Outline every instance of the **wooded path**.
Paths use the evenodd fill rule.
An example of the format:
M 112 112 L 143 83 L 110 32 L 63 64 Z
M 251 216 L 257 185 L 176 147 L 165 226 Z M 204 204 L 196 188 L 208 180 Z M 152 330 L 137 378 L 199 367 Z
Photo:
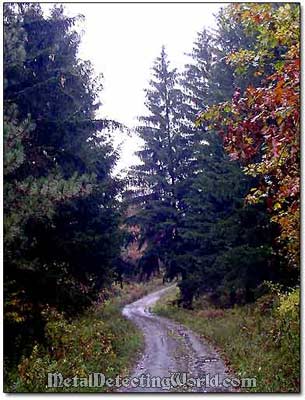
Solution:
M 132 387 L 126 388 L 121 391 L 130 392 L 222 392 L 232 391 L 232 389 L 223 387 L 221 384 L 224 378 L 229 377 L 225 364 L 216 351 L 206 342 L 196 336 L 193 332 L 181 325 L 173 322 L 166 318 L 155 315 L 151 311 L 151 307 L 164 295 L 173 287 L 168 287 L 152 293 L 131 304 L 127 305 L 123 310 L 123 315 L 135 323 L 143 333 L 145 341 L 145 348 L 143 353 L 132 373 L 132 377 L 139 377 L 143 374 L 148 374 L 152 377 L 169 377 L 171 373 L 177 374 L 186 372 L 188 376 L 193 378 L 205 376 L 207 373 L 211 377 L 217 375 L 219 376 L 220 387 L 194 387 L 180 386 L 173 387 L 166 381 L 162 388 L 150 387 Z M 182 374 L 180 376 L 180 383 L 184 379 Z

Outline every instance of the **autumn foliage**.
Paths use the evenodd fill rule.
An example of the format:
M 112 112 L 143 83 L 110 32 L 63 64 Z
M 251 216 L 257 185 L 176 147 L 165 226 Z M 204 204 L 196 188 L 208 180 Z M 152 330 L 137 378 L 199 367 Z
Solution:
M 258 87 L 249 86 L 243 93 L 237 87 L 231 101 L 210 107 L 199 116 L 198 123 L 207 122 L 210 128 L 219 132 L 223 138 L 225 147 L 233 160 L 241 160 L 245 165 L 244 170 L 246 174 L 259 177 L 259 186 L 251 189 L 246 199 L 250 204 L 265 200 L 272 215 L 272 221 L 278 223 L 281 229 L 280 242 L 290 267 L 298 266 L 299 255 L 299 225 L 300 209 L 299 202 L 300 180 L 300 92 L 299 7 L 291 3 L 277 7 L 267 4 L 248 5 L 240 4 L 231 7 L 232 17 L 242 22 L 248 32 L 257 35 L 256 51 L 243 49 L 227 56 L 227 62 L 234 66 L 239 74 L 247 73 L 249 66 L 255 66 L 255 77 L 262 77 Z

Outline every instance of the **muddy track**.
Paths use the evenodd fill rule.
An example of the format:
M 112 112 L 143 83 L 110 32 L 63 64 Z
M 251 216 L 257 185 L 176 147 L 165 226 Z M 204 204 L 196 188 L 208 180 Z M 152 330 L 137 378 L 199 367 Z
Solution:
M 153 382 L 152 377 L 159 377 L 161 378 L 170 377 L 172 378 L 162 380 L 161 388 L 159 383 L 152 383 L 149 385 L 154 387 L 132 387 L 125 388 L 120 392 L 228 392 L 234 389 L 222 386 L 223 380 L 230 377 L 224 363 L 216 351 L 207 343 L 197 337 L 192 331 L 181 325 L 165 318 L 156 315 L 151 312 L 151 308 L 170 288 L 165 288 L 152 293 L 133 303 L 126 306 L 123 310 L 123 315 L 135 323 L 143 333 L 145 341 L 145 348 L 141 358 L 138 362 L 132 373 L 132 377 L 140 378 L 143 373 L 145 377 L 150 376 L 143 381 L 145 386 L 147 381 Z M 212 379 L 209 386 L 202 384 L 197 385 L 198 378 L 204 379 L 205 375 Z

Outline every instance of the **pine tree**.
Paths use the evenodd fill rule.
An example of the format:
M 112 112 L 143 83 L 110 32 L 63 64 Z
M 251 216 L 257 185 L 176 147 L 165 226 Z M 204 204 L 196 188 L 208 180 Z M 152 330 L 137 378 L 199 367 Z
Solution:
M 184 199 L 185 205 L 184 221 L 180 228 L 180 238 L 181 261 L 167 272 L 171 278 L 180 274 L 182 279 L 179 285 L 181 292 L 181 303 L 185 306 L 190 307 L 193 297 L 203 292 L 212 292 L 215 300 L 221 298 L 225 304 L 231 304 L 235 302 L 252 300 L 255 289 L 263 280 L 273 276 L 273 268 L 276 261 L 272 255 L 271 246 L 277 228 L 267 223 L 265 206 L 256 207 L 244 207 L 244 198 L 254 181 L 244 175 L 239 164 L 230 160 L 224 149 L 221 138 L 214 132 L 209 130 L 207 125 L 196 126 L 197 134 L 193 135 L 194 156 L 197 161 L 196 173 L 189 177 Z M 253 38 L 249 38 L 240 26 L 230 26 L 226 18 L 226 14 L 222 12 L 218 17 L 218 31 L 215 36 L 204 31 L 198 35 L 191 54 L 191 62 L 187 64 L 182 81 L 185 104 L 190 126 L 200 110 L 216 102 L 230 98 L 232 92 L 240 82 L 245 82 L 248 77 L 241 78 L 235 75 L 233 69 L 226 64 L 224 57 L 238 47 L 253 45 Z M 248 261 L 240 261 L 245 257 Z
M 188 127 L 184 123 L 184 119 L 182 99 L 182 94 L 178 86 L 179 77 L 176 69 L 171 69 L 164 47 L 163 46 L 160 57 L 156 59 L 153 69 L 153 78 L 150 82 L 150 87 L 146 92 L 146 104 L 149 114 L 139 118 L 141 125 L 137 127 L 137 132 L 144 142 L 143 148 L 138 154 L 143 164 L 135 167 L 133 172 L 137 187 L 136 200 L 143 209 L 136 216 L 137 223 L 142 227 L 142 236 L 149 244 L 145 257 L 141 260 L 141 269 L 147 269 L 150 275 L 150 268 L 158 268 L 158 260 L 160 259 L 166 264 L 168 258 L 165 243 L 172 241 L 176 234 L 179 215 L 182 206 L 180 193 L 184 182 L 187 169 L 192 163 L 190 156 L 191 152 Z
M 101 288 L 111 283 L 116 278 L 116 263 L 120 250 L 120 206 L 116 198 L 122 184 L 110 176 L 117 157 L 112 145 L 109 130 L 114 123 L 96 119 L 95 115 L 99 105 L 98 97 L 101 87 L 99 79 L 95 77 L 90 63 L 79 60 L 77 54 L 80 36 L 72 29 L 77 19 L 65 17 L 62 7 L 54 7 L 49 18 L 44 18 L 40 4 L 9 4 L 5 6 L 4 29 L 4 75 L 5 79 L 4 94 L 5 202 L 4 206 L 5 248 L 5 339 L 7 352 L 11 359 L 34 340 L 43 340 L 43 312 L 46 307 L 55 307 L 73 315 L 81 311 L 97 298 Z M 16 349 L 16 337 L 19 344 Z

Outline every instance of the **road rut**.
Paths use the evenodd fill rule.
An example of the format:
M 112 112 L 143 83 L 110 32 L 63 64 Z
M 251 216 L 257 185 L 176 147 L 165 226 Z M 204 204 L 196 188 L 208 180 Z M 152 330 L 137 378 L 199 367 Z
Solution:
M 155 315 L 151 311 L 151 307 L 173 287 L 168 287 L 152 293 L 124 307 L 123 315 L 135 323 L 144 334 L 145 344 L 145 349 L 132 374 L 132 378 L 142 378 L 142 387 L 129 386 L 120 392 L 228 392 L 235 391 L 230 387 L 225 387 L 222 382 L 226 378 L 231 378 L 225 365 L 216 350 L 206 342 L 199 338 L 190 330 L 185 327 L 166 318 Z M 210 379 L 210 385 L 201 383 L 197 384 L 199 377 L 203 383 L 204 376 Z

